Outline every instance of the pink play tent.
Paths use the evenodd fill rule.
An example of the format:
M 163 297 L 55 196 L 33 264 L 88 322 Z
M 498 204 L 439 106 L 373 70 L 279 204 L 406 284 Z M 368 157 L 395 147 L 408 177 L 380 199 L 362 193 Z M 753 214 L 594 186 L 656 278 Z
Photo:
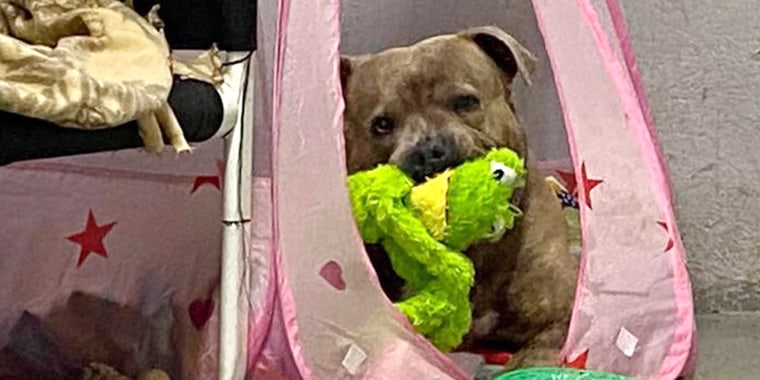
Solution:
M 644 379 L 671 379 L 691 373 L 696 344 L 690 286 L 685 265 L 685 254 L 675 220 L 668 179 L 619 6 L 615 0 L 509 1 L 401 0 L 366 1 L 340 0 L 303 1 L 281 0 L 259 3 L 258 18 L 257 89 L 253 150 L 252 215 L 249 238 L 242 241 L 236 276 L 223 277 L 223 296 L 239 298 L 239 310 L 250 310 L 225 323 L 248 328 L 228 333 L 242 350 L 222 356 L 223 366 L 229 365 L 224 380 L 245 372 L 250 379 L 466 379 L 472 376 L 416 334 L 383 294 L 354 227 L 346 189 L 342 121 L 343 104 L 338 69 L 340 53 L 360 53 L 411 42 L 427 36 L 485 24 L 501 26 L 540 58 L 531 87 L 519 83 L 514 91 L 518 114 L 527 129 L 531 149 L 549 175 L 563 179 L 568 188 L 577 190 L 580 214 L 580 274 L 569 332 L 561 360 Z
M 439 352 L 414 332 L 383 294 L 354 227 L 346 189 L 342 128 L 343 103 L 338 72 L 339 53 L 363 53 L 480 25 L 497 25 L 514 36 L 540 59 L 530 87 L 516 80 L 513 99 L 541 168 L 577 192 L 580 216 L 578 242 L 571 247 L 580 255 L 581 269 L 571 324 L 560 361 L 647 379 L 671 379 L 692 373 L 696 344 L 690 287 L 685 266 L 685 252 L 676 226 L 668 180 L 621 12 L 616 0 L 458 0 L 277 0 L 258 3 L 257 48 L 251 65 L 254 81 L 248 81 L 247 47 L 226 58 L 231 64 L 219 93 L 218 137 L 197 146 L 193 156 L 156 158 L 131 150 L 14 163 L 0 168 L 0 206 L 4 220 L 0 233 L 0 348 L 8 344 L 25 311 L 45 320 L 50 310 L 65 306 L 70 295 L 78 290 L 136 310 L 149 321 L 157 321 L 169 307 L 172 327 L 156 323 L 147 334 L 161 339 L 178 334 L 175 378 L 236 380 L 361 379 L 471 379 L 468 363 Z M 0 146 L 24 150 L 33 144 L 1 139 Z M 190 109 L 202 108 L 196 92 L 183 98 Z M 161 1 L 167 13 L 184 8 Z M 224 6 L 231 19 L 246 14 Z M 51 146 L 66 145 L 52 136 Z

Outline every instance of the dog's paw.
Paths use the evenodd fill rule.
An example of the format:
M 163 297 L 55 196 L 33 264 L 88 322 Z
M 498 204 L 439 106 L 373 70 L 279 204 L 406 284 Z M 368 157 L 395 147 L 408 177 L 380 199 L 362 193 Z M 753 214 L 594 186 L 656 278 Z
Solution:
M 104 364 L 98 363 L 91 363 L 85 367 L 83 375 L 83 380 L 129 380 L 129 378 L 123 375 L 117 371 L 113 368 Z
M 170 380 L 170 378 L 167 373 L 161 370 L 154 369 L 143 373 L 139 376 L 137 380 Z
M 500 315 L 497 311 L 490 310 L 485 314 L 473 320 L 470 331 L 470 334 L 475 337 L 480 338 L 488 336 L 494 329 L 497 325 L 499 320 Z

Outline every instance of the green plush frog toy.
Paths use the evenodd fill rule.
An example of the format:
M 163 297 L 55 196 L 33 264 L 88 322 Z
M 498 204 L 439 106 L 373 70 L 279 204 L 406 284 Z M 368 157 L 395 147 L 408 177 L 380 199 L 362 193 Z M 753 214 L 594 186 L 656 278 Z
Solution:
M 447 352 L 457 347 L 470 328 L 471 320 L 470 289 L 474 282 L 474 266 L 464 252 L 471 244 L 481 241 L 497 241 L 513 226 L 515 218 L 521 215 L 521 211 L 510 203 L 514 190 L 525 185 L 526 172 L 523 159 L 507 148 L 496 148 L 481 157 L 444 172 L 417 186 L 398 166 L 387 164 L 349 176 L 348 181 L 353 210 L 359 231 L 364 241 L 371 244 L 380 243 L 388 254 L 394 270 L 405 281 L 404 298 L 396 305 L 418 331 L 442 351 Z

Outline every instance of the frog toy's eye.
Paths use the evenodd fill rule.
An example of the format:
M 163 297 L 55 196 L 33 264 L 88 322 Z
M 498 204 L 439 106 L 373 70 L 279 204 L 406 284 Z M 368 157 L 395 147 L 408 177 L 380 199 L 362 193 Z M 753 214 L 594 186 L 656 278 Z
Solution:
M 500 240 L 503 236 L 506 231 L 506 224 L 503 218 L 497 218 L 491 226 L 491 230 L 484 236 L 484 240 L 491 242 L 496 242 Z
M 493 161 L 491 164 L 491 173 L 494 179 L 505 185 L 510 185 L 514 183 L 517 178 L 517 174 L 512 168 L 508 167 L 500 162 Z

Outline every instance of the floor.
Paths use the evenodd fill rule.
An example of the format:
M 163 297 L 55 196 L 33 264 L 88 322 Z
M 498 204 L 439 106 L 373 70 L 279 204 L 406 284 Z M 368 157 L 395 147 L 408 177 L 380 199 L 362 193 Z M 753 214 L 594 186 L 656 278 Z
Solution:
M 744 314 L 721 314 L 701 315 L 697 317 L 698 329 L 698 345 L 699 351 L 696 380 L 748 379 L 760 379 L 760 313 L 746 313 Z

